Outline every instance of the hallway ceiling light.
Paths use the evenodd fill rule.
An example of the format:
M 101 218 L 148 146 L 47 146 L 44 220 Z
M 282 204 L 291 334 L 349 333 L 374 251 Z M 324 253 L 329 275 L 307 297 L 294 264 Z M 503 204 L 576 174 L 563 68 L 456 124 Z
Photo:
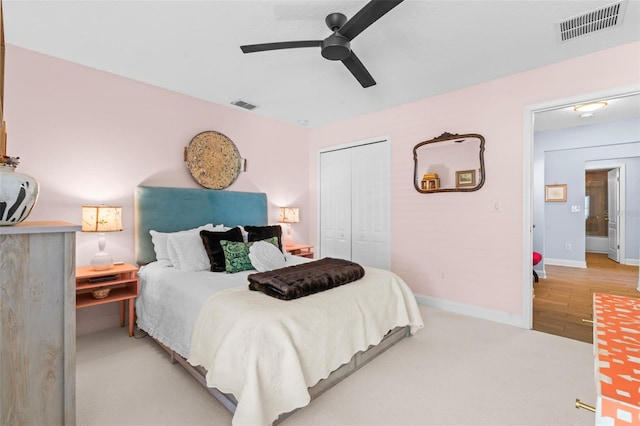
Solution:
M 590 112 L 603 108 L 607 106 L 607 102 L 603 101 L 598 101 L 596 102 L 592 102 L 578 105 L 574 107 L 574 111 L 579 112 Z

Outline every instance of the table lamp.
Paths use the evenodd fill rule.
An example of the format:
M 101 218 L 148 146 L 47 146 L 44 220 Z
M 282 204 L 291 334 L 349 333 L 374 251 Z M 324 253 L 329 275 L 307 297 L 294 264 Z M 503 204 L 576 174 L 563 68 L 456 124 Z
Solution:
M 91 259 L 90 264 L 94 270 L 106 270 L 112 267 L 113 263 L 113 259 L 105 250 L 106 243 L 105 232 L 122 231 L 121 212 L 122 208 L 118 206 L 107 206 L 102 205 L 98 206 L 82 206 L 82 232 L 98 232 L 99 236 L 98 240 L 99 250 Z
M 299 223 L 299 208 L 291 207 L 280 207 L 279 211 L 279 215 L 278 222 L 287 224 L 287 234 L 283 238 L 283 246 L 290 246 L 294 244 L 293 236 L 292 238 L 291 233 L 291 223 Z

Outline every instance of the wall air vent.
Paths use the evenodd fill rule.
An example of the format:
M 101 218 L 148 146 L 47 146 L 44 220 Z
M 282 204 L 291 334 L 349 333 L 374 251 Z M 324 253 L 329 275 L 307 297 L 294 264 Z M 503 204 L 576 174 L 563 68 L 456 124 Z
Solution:
M 565 42 L 575 38 L 621 25 L 626 2 L 623 0 L 590 11 L 564 20 L 555 24 L 557 35 L 559 42 Z
M 230 103 L 233 105 L 235 105 L 248 110 L 252 110 L 256 108 L 257 106 L 247 102 L 240 100 L 236 100 Z

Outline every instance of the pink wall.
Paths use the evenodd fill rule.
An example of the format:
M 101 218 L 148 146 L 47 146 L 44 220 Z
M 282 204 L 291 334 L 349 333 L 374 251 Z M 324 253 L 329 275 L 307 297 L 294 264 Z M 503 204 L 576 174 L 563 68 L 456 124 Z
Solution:
M 317 159 L 319 148 L 350 143 L 386 135 L 390 135 L 392 150 L 392 270 L 406 280 L 416 294 L 516 315 L 522 314 L 523 198 L 523 113 L 525 106 L 590 92 L 640 83 L 640 43 L 633 43 L 586 56 L 411 103 L 313 130 L 310 136 L 309 163 L 309 180 L 311 211 L 316 212 Z M 440 135 L 446 131 L 453 133 L 479 133 L 486 138 L 485 162 L 487 183 L 479 191 L 470 193 L 450 193 L 420 194 L 413 188 L 413 166 L 412 149 L 417 143 Z
M 189 174 L 183 161 L 183 149 L 198 132 L 215 129 L 232 139 L 248 163 L 247 172 L 241 174 L 229 190 L 266 192 L 270 205 L 270 222 L 277 223 L 278 205 L 297 205 L 304 212 L 308 211 L 307 182 L 290 176 L 306 176 L 307 170 L 306 159 L 308 131 L 257 116 L 233 106 L 221 106 L 9 45 L 6 54 L 6 120 L 8 128 L 8 155 L 22 157 L 18 171 L 35 176 L 40 184 L 40 196 L 29 220 L 63 220 L 80 224 L 82 203 L 111 203 L 123 206 L 124 232 L 107 234 L 107 251 L 117 259 L 133 262 L 134 233 L 133 200 L 134 188 L 141 183 L 163 186 L 200 187 Z M 78 233 L 77 265 L 86 265 L 97 248 L 97 235 Z M 293 231 L 304 241 L 308 233 L 309 221 L 293 226 Z M 284 166 L 285 157 L 301 159 Z
M 133 262 L 133 189 L 142 182 L 171 186 L 197 187 L 182 162 L 183 149 L 195 134 L 205 130 L 216 130 L 232 138 L 249 167 L 228 190 L 267 192 L 270 203 L 270 221 L 275 223 L 279 204 L 300 206 L 302 222 L 294 227 L 295 238 L 316 245 L 317 171 L 318 148 L 390 135 L 392 148 L 392 269 L 408 282 L 416 294 L 517 315 L 521 314 L 523 255 L 523 178 L 522 174 L 523 108 L 527 105 L 640 82 L 640 43 L 634 43 L 312 130 L 301 129 L 269 120 L 230 106 L 217 105 L 12 46 L 7 46 L 5 112 L 9 132 L 8 154 L 21 157 L 20 171 L 33 175 L 41 182 L 41 196 L 29 220 L 64 220 L 79 224 L 82 203 L 112 203 L 124 206 L 124 232 L 107 234 L 107 249 L 117 259 Z M 420 194 L 414 190 L 412 148 L 416 144 L 444 133 L 480 133 L 486 138 L 486 182 L 482 190 L 472 193 Z M 86 265 L 97 247 L 94 235 L 78 233 L 77 265 Z M 78 332 L 95 319 L 81 310 L 78 314 Z
M 142 182 L 159 186 L 200 187 L 189 174 L 183 162 L 183 149 L 197 133 L 207 130 L 219 131 L 233 140 L 243 158 L 248 160 L 247 172 L 241 174 L 229 190 L 266 192 L 268 197 L 270 222 L 277 223 L 278 205 L 300 206 L 302 222 L 292 227 L 294 238 L 306 242 L 311 222 L 304 216 L 309 209 L 306 178 L 306 167 L 308 130 L 262 118 L 233 106 L 221 106 L 9 45 L 6 51 L 5 118 L 8 128 L 8 155 L 22 157 L 18 170 L 36 177 L 40 184 L 40 196 L 28 220 L 61 220 L 80 224 L 81 206 L 86 203 L 123 205 L 123 232 L 107 234 L 107 250 L 115 259 L 134 263 L 134 188 Z M 78 335 L 117 325 L 117 303 L 78 311 Z M 97 235 L 78 232 L 77 237 L 77 266 L 86 266 L 97 249 Z

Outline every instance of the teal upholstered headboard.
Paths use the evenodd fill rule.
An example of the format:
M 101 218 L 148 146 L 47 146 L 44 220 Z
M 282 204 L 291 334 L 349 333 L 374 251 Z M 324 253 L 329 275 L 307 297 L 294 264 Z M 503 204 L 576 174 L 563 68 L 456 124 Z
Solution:
M 203 189 L 157 187 L 147 187 L 141 186 L 136 188 L 135 199 L 135 251 L 136 261 L 140 266 L 156 260 L 149 230 L 156 230 L 162 232 L 173 232 L 196 227 L 207 223 L 222 224 L 227 226 L 250 225 L 262 226 L 267 224 L 268 219 L 266 194 Z

